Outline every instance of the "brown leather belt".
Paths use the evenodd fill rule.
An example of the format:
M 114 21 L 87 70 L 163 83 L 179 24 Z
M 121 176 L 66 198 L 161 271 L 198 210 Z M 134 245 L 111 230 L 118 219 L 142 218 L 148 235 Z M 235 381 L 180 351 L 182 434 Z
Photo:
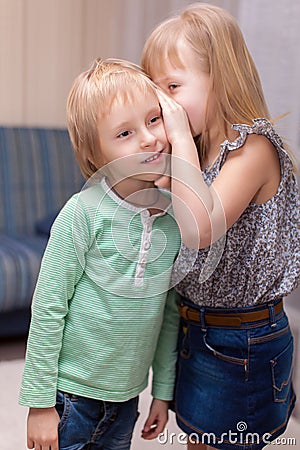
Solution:
M 242 312 L 241 313 L 215 314 L 211 312 L 204 312 L 204 321 L 205 325 L 220 326 L 236 326 L 236 327 L 240 326 L 244 323 L 255 322 L 269 319 L 270 313 L 269 306 L 265 306 L 264 308 L 256 311 Z M 194 322 L 201 323 L 201 311 L 190 307 L 183 304 L 179 304 L 178 307 L 180 316 L 185 320 Z M 278 314 L 283 308 L 283 302 L 281 299 L 274 307 L 274 314 Z

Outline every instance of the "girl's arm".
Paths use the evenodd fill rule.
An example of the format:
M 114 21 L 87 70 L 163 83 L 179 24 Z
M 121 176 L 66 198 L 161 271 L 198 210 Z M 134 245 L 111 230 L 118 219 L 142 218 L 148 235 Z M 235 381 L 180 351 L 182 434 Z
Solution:
M 175 216 L 180 228 L 184 243 L 190 248 L 204 248 L 216 241 L 235 223 L 251 201 L 262 203 L 269 199 L 276 193 L 280 179 L 280 171 L 277 153 L 272 145 L 265 137 L 254 135 L 248 136 L 246 143 L 236 152 L 230 153 L 219 174 L 212 185 L 208 187 L 203 179 L 197 151 L 190 129 L 187 116 L 182 107 L 164 93 L 159 91 L 159 96 L 164 118 L 164 122 L 168 138 L 172 146 L 172 198 Z

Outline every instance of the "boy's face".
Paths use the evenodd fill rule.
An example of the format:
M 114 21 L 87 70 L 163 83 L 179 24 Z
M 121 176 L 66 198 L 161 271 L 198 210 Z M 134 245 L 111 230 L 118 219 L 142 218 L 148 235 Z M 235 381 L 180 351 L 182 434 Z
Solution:
M 121 99 L 116 99 L 113 104 L 109 113 L 100 118 L 98 127 L 100 140 L 101 156 L 105 164 L 109 164 L 109 167 L 112 174 L 123 178 L 132 178 L 143 181 L 151 182 L 155 181 L 166 172 L 167 164 L 167 159 L 166 154 L 170 153 L 170 145 L 167 139 L 165 131 L 160 107 L 158 99 L 155 94 L 150 92 L 144 96 L 138 92 L 132 100 L 124 101 Z

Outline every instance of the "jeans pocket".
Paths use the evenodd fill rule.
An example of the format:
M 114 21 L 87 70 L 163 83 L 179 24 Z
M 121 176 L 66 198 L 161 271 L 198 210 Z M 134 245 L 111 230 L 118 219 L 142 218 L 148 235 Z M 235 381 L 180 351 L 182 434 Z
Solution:
M 204 343 L 206 347 L 209 351 L 213 353 L 214 356 L 224 361 L 226 361 L 230 363 L 242 366 L 247 366 L 248 362 L 247 358 L 238 357 L 235 355 L 230 354 L 230 352 L 226 353 L 216 349 L 212 344 L 208 342 L 208 336 L 204 334 L 203 339 Z M 232 347 L 231 350 L 232 352 Z
M 70 412 L 70 401 L 68 396 L 69 395 L 57 390 L 57 395 L 55 408 L 56 408 L 58 415 L 59 413 L 60 421 L 58 427 L 61 430 L 65 425 L 68 419 Z
M 180 330 L 179 337 L 179 338 L 180 346 L 179 344 L 180 356 L 184 359 L 189 359 L 190 357 L 190 328 L 188 324 L 187 325 L 183 325 Z
M 288 345 L 274 358 L 270 361 L 272 374 L 273 390 L 274 402 L 285 402 L 287 399 L 290 392 L 291 386 L 292 373 L 293 361 L 293 337 L 291 337 Z

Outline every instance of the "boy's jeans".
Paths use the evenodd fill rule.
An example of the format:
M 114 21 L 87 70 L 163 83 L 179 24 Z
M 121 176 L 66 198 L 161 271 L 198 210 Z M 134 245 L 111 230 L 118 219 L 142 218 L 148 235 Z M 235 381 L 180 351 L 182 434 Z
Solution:
M 138 417 L 138 396 L 125 402 L 108 402 L 86 398 L 71 394 L 63 393 L 58 390 L 56 408 L 61 419 L 59 425 L 59 450 L 129 450 L 134 426 Z

